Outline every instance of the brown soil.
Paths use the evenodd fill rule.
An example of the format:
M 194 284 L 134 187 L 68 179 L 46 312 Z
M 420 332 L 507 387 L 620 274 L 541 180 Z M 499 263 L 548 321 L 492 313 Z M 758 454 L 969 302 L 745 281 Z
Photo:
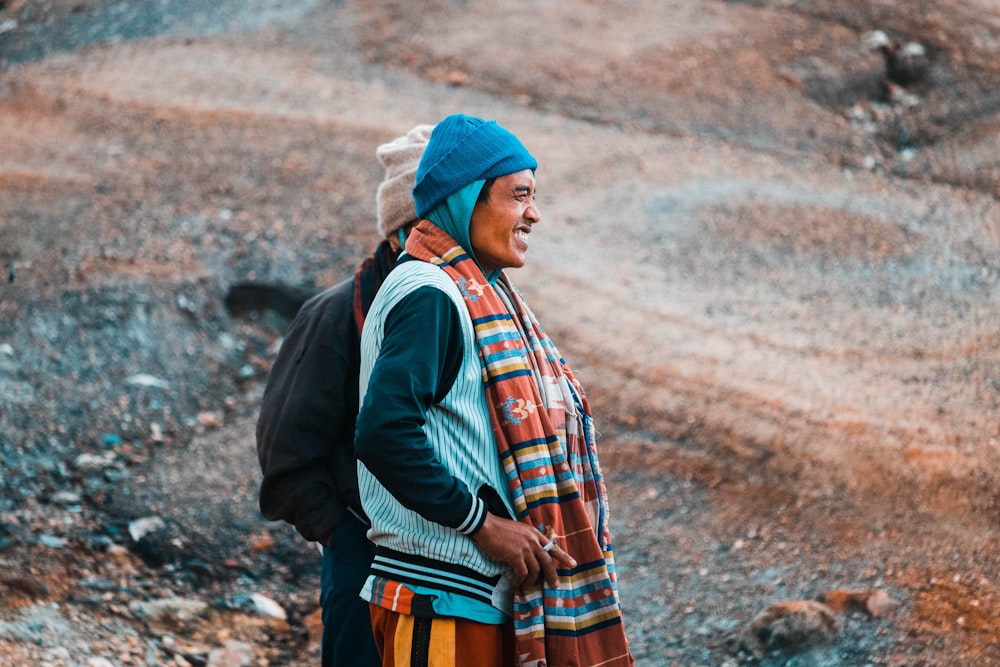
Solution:
M 536 154 L 543 222 L 532 236 L 529 265 L 513 276 L 586 386 L 599 421 L 628 630 L 639 665 L 1000 665 L 1000 496 L 995 462 L 1000 451 L 1000 317 L 995 306 L 1000 272 L 1000 10 L 992 0 L 949 2 L 687 1 L 541 3 L 395 2 L 180 2 L 139 10 L 124 2 L 0 2 L 0 537 L 0 664 L 159 664 L 180 657 L 204 664 L 231 639 L 249 643 L 254 664 L 303 665 L 316 662 L 318 562 L 314 550 L 284 525 L 266 523 L 257 512 L 253 425 L 260 396 L 285 320 L 273 311 L 230 313 L 224 299 L 232 284 L 258 280 L 314 291 L 339 281 L 374 247 L 375 147 L 412 126 L 458 111 L 500 120 Z M 817 598 L 830 591 L 881 591 L 894 602 L 892 614 L 839 611 L 842 627 L 832 642 L 751 657 L 725 641 L 771 603 Z M 929 64 L 917 84 L 890 85 L 882 57 L 864 43 L 873 28 L 924 45 Z M 209 604 L 194 620 L 152 621 L 136 603 L 176 596 Z M 253 610 L 252 594 L 267 593 L 289 612 L 283 622 Z M 137 541 L 127 526 L 142 517 L 161 517 L 165 527 Z

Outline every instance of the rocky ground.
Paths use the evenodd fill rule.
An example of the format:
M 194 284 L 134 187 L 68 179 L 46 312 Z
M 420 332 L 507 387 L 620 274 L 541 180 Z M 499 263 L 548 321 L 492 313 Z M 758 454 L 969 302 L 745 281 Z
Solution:
M 494 2 L 371 2 L 0 0 L 0 639 L 0 665 L 304 665 L 318 662 L 318 559 L 314 548 L 257 513 L 253 426 L 262 388 L 286 321 L 281 312 L 226 305 L 230 288 L 249 280 L 314 292 L 343 278 L 374 246 L 375 145 L 456 110 L 497 120 L 520 136 L 536 156 L 543 222 L 532 236 L 530 263 L 514 277 L 587 388 L 599 420 L 627 626 L 639 665 L 1000 665 L 1000 499 L 995 462 L 1000 449 L 1000 317 L 996 309 L 1000 271 L 1000 10 L 992 0 L 923 2 L 774 0 L 539 3 Z M 875 29 L 901 45 L 894 69 L 873 46 Z M 898 58 L 921 47 L 924 62 L 908 79 Z

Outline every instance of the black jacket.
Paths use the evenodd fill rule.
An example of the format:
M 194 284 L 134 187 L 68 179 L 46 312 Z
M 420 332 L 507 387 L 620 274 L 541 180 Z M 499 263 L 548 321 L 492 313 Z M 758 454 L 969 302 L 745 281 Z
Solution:
M 349 509 L 362 516 L 353 443 L 356 416 L 358 412 L 358 386 L 360 343 L 354 308 L 354 281 L 353 277 L 307 300 L 289 326 L 266 385 L 256 429 L 257 451 L 263 476 L 259 496 L 260 510 L 267 519 L 288 521 L 307 540 L 326 543 L 337 525 Z

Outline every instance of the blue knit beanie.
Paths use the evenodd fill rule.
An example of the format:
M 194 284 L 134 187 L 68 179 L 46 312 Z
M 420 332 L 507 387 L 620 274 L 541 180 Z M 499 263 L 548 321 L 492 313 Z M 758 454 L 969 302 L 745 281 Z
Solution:
M 447 117 L 438 123 L 433 131 L 417 170 L 413 195 L 417 217 L 423 218 L 452 194 L 473 182 L 502 176 L 524 170 L 537 168 L 537 161 L 514 135 L 494 122 L 460 114 Z

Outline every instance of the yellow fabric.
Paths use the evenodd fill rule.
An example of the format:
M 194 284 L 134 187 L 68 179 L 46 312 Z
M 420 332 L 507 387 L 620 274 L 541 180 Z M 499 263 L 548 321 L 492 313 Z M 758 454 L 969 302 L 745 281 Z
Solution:
M 455 667 L 456 647 L 456 623 L 454 618 L 441 618 L 432 620 L 431 633 L 428 654 L 428 667 Z M 415 617 L 401 614 L 398 618 L 394 636 L 394 667 L 410 667 L 412 647 L 414 638 Z
M 516 664 L 513 624 L 509 622 L 501 625 L 486 624 L 460 618 L 434 618 L 431 625 L 429 642 L 427 647 L 428 667 L 509 667 Z M 411 657 L 413 652 L 414 633 L 421 621 L 410 615 L 398 613 L 373 604 L 370 607 L 374 637 L 382 658 L 382 667 L 412 667 Z
M 394 647 L 394 662 L 393 667 L 410 667 L 411 649 L 413 637 L 414 621 L 414 617 L 409 615 L 399 615 L 397 621 L 393 637 Z
M 429 659 L 428 663 L 429 667 L 455 667 L 456 657 L 456 622 L 454 618 L 434 619 L 432 626 L 429 651 L 428 655 Z

